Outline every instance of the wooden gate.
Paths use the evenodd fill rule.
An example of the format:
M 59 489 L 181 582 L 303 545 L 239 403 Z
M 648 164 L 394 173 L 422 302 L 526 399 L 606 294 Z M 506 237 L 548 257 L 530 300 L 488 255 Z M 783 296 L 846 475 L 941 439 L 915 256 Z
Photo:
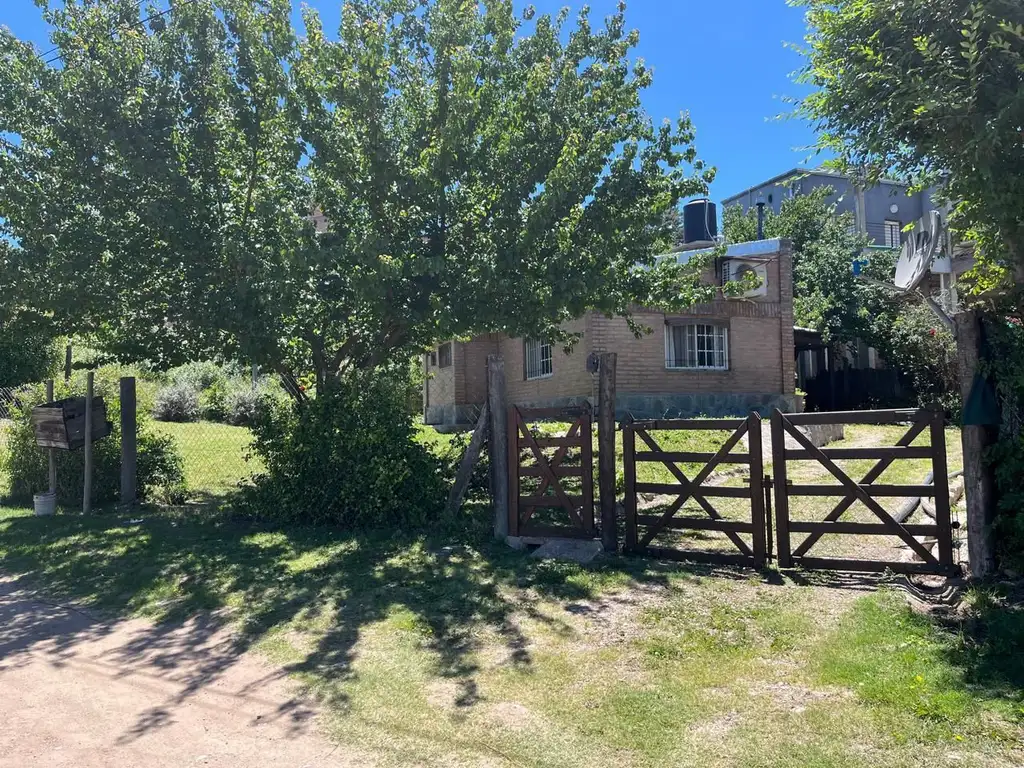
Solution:
M 765 565 L 767 544 L 762 453 L 761 418 L 755 413 L 746 419 L 689 419 L 627 422 L 623 426 L 626 529 L 625 551 L 667 558 L 760 566 Z M 727 430 L 732 433 L 715 453 L 664 451 L 650 432 L 664 430 Z M 707 548 L 700 550 L 653 546 L 656 538 L 677 535 L 681 531 L 721 532 L 727 542 L 724 549 Z M 704 485 L 718 467 L 731 464 L 749 466 L 749 475 L 744 480 L 746 486 Z M 676 499 L 658 514 L 639 514 L 638 505 L 640 493 L 675 495 Z M 646 463 L 662 464 L 676 481 L 669 484 L 637 481 L 637 467 Z M 741 500 L 742 504 L 724 514 L 710 502 L 712 498 Z M 679 516 L 688 500 L 694 501 L 707 516 Z M 704 464 L 690 479 L 678 464 Z M 748 436 L 749 452 L 731 453 L 744 435 Z M 636 451 L 637 437 L 650 450 Z M 750 544 L 741 536 L 749 535 Z
M 596 534 L 594 518 L 593 477 L 592 413 L 590 407 L 529 409 L 510 405 L 508 410 L 509 474 L 509 532 L 511 536 L 548 536 L 578 538 L 593 538 Z M 534 435 L 528 423 L 536 420 L 571 422 L 567 432 L 559 436 Z M 521 495 L 524 477 L 530 486 L 527 495 Z M 554 449 L 553 455 L 546 454 L 544 449 Z
M 824 569 L 950 574 L 958 572 L 953 560 L 951 524 L 943 413 L 923 410 L 903 410 L 786 414 L 776 410 L 772 416 L 772 445 L 778 545 L 778 565 L 784 568 L 794 566 Z M 855 448 L 818 448 L 796 427 L 826 424 L 846 424 L 898 425 L 910 423 L 909 427 L 894 446 Z M 918 557 L 919 562 L 845 557 L 814 557 L 808 553 L 828 534 L 844 536 L 895 536 Z M 878 499 L 894 497 L 935 497 L 934 524 L 908 524 L 884 508 Z M 930 485 L 876 483 L 895 461 L 904 459 L 930 459 L 934 480 Z M 839 484 L 798 484 L 790 480 L 792 461 L 818 462 L 837 480 Z M 806 512 L 812 505 L 803 502 L 799 519 L 791 513 L 792 500 L 815 497 L 842 497 L 823 520 L 808 520 Z M 875 460 L 875 464 L 857 481 L 836 464 L 841 460 Z M 868 522 L 843 520 L 844 515 L 858 502 L 870 513 Z M 930 433 L 930 445 L 918 446 L 911 445 L 927 429 Z M 808 534 L 793 550 L 791 540 L 792 534 Z M 787 437 L 799 447 L 787 447 Z

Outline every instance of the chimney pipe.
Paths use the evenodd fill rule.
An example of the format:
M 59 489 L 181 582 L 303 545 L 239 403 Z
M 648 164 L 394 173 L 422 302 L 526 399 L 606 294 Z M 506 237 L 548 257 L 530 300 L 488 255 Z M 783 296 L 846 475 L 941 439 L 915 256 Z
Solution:
M 757 240 L 764 240 L 765 204 L 763 200 L 759 199 L 756 205 L 757 209 Z

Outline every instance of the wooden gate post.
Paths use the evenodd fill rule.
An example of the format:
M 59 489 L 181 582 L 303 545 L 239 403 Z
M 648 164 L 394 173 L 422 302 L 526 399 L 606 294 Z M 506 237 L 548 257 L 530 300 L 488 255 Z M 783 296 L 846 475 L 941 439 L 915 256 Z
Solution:
M 615 444 L 616 426 L 615 422 L 616 400 L 616 372 L 617 356 L 614 352 L 600 355 L 599 384 L 598 422 L 599 433 L 598 440 L 599 484 L 603 548 L 605 552 L 616 552 L 618 548 L 618 538 L 616 504 L 616 457 Z
M 785 449 L 786 434 L 783 425 L 783 414 L 776 408 L 771 415 L 771 430 L 773 465 L 773 480 L 775 496 L 776 531 L 777 541 L 777 561 L 780 568 L 788 568 L 792 566 L 792 560 L 789 531 L 789 515 L 788 484 Z
M 751 515 L 754 528 L 752 538 L 755 568 L 763 568 L 767 563 L 767 552 L 763 464 L 762 419 L 758 413 L 753 412 L 749 415 L 747 431 L 750 463 L 749 487 L 751 495 Z
M 57 480 L 56 461 L 56 455 L 55 448 L 48 448 L 48 488 L 50 493 L 56 493 Z M 46 382 L 46 394 L 47 402 L 50 403 L 54 401 L 54 380 L 49 378 Z
M 90 370 L 87 374 L 86 403 L 84 431 L 84 471 L 83 494 L 83 514 L 91 513 L 93 469 L 93 416 L 94 372 Z
M 509 429 L 507 403 L 507 390 L 503 358 L 497 356 L 488 356 L 487 363 L 488 407 L 490 420 L 490 439 L 489 444 L 491 468 L 493 480 L 494 534 L 496 538 L 503 539 L 507 538 L 510 532 L 509 525 L 511 506 L 509 496 L 509 458 L 508 451 Z
M 137 498 L 137 414 L 136 381 L 135 377 L 121 377 L 120 382 L 120 411 L 121 453 L 120 504 L 125 505 L 133 505 Z
M 628 552 L 634 552 L 638 549 L 637 518 L 636 472 L 635 451 L 635 429 L 632 422 L 632 417 L 627 414 L 627 419 L 623 427 L 623 448 L 624 460 L 625 494 L 624 503 L 626 516 L 624 550 Z

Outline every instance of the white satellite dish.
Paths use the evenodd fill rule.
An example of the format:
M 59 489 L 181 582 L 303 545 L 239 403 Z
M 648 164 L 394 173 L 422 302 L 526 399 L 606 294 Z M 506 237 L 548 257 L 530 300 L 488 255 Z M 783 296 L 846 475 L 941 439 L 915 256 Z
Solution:
M 932 212 L 930 218 L 923 218 L 917 222 L 913 231 L 904 245 L 896 269 L 895 286 L 904 291 L 911 291 L 917 288 L 926 277 L 931 267 L 941 240 L 941 232 L 940 219 L 937 212 Z

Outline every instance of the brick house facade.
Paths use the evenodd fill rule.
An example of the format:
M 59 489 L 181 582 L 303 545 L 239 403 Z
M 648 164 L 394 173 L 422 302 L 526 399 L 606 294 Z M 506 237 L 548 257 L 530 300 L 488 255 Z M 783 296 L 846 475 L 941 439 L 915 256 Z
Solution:
M 795 374 L 792 255 L 789 241 L 773 240 L 729 246 L 725 263 L 761 264 L 767 277 L 759 297 L 715 300 L 682 313 L 667 313 L 641 308 L 635 309 L 634 318 L 654 331 L 637 340 L 623 319 L 590 313 L 564 326 L 583 335 L 571 354 L 558 347 L 531 342 L 498 334 L 481 335 L 468 342 L 448 342 L 425 356 L 424 414 L 426 423 L 445 428 L 472 423 L 486 397 L 486 359 L 493 354 L 504 358 L 509 402 L 535 407 L 596 402 L 597 377 L 586 368 L 590 353 L 617 352 L 617 417 L 631 414 L 638 418 L 705 415 L 714 416 L 741 415 L 753 410 L 765 412 L 777 406 L 790 411 L 794 405 Z

